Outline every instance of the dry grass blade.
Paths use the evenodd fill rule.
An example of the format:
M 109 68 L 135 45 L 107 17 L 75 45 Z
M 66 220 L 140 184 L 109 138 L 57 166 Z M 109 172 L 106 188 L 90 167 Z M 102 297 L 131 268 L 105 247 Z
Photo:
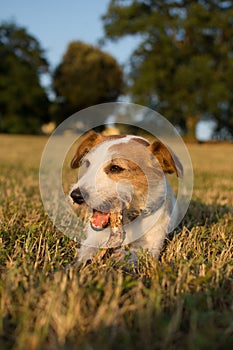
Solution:
M 188 350 L 207 349 L 233 349 L 232 303 L 233 283 L 232 235 L 233 229 L 232 209 L 233 205 L 233 158 L 232 145 L 189 145 L 195 172 L 195 185 L 193 199 L 189 210 L 182 224 L 167 242 L 158 262 L 153 260 L 147 252 L 142 251 L 138 253 L 139 262 L 136 270 L 127 269 L 128 256 L 118 260 L 108 256 L 96 258 L 93 263 L 85 266 L 77 266 L 73 265 L 77 256 L 77 244 L 62 234 L 53 226 L 44 212 L 38 189 L 38 171 L 40 156 L 46 139 L 40 137 L 0 136 L 0 154 L 0 257 L 1 266 L 0 297 L 0 349 L 24 350 L 55 349 L 65 350 L 82 349 L 182 349 Z

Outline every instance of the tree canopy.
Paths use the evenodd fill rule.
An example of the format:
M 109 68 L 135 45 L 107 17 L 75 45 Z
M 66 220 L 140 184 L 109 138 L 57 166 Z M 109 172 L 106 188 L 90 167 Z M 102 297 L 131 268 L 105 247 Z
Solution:
M 56 119 L 59 117 L 60 121 L 77 111 L 95 104 L 115 101 L 122 92 L 123 84 L 122 70 L 115 59 L 110 55 L 102 51 L 98 48 L 79 41 L 74 41 L 69 44 L 61 62 L 54 72 L 53 83 L 54 89 L 56 93 L 58 104 Z
M 48 114 L 49 102 L 45 90 L 40 83 L 40 75 L 48 70 L 48 64 L 44 56 L 44 52 L 37 40 L 27 32 L 25 28 L 20 27 L 13 23 L 0 24 L 0 131 L 14 133 L 36 133 L 40 131 L 41 124 L 48 120 Z
M 232 101 L 233 81 L 233 1 L 200 0 L 198 1 L 178 0 L 157 1 L 153 0 L 130 0 L 126 1 L 118 0 L 111 0 L 107 11 L 103 18 L 106 37 L 115 40 L 127 35 L 141 35 L 141 42 L 132 55 L 130 64 L 131 68 L 129 78 L 130 83 L 129 90 L 134 101 L 145 104 L 157 110 L 174 123 L 179 125 L 184 129 L 189 129 L 190 134 L 194 132 L 195 124 L 201 117 L 212 118 L 217 122 L 217 130 L 224 128 L 233 136 L 233 105 Z

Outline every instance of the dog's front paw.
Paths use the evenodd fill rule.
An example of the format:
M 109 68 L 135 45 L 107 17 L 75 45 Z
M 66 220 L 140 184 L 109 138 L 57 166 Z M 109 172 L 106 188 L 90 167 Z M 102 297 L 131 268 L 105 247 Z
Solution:
M 80 265 L 84 263 L 90 262 L 96 254 L 98 250 L 96 248 L 92 247 L 85 246 L 83 245 L 80 249 L 78 254 L 78 258 L 77 260 Z

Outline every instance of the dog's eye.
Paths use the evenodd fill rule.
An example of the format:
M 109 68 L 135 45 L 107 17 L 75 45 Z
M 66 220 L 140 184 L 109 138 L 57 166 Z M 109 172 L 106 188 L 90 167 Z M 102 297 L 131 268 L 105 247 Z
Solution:
M 118 174 L 124 171 L 125 170 L 121 167 L 117 165 L 111 165 L 109 169 L 110 173 L 114 174 Z

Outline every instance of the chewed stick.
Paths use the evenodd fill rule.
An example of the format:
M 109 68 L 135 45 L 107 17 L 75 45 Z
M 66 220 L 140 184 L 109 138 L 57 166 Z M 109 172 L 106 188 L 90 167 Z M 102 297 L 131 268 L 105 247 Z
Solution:
M 113 253 L 114 249 L 121 247 L 122 244 L 125 238 L 125 233 L 123 225 L 123 217 L 122 210 L 117 210 L 119 211 L 113 210 L 115 211 L 110 211 L 110 233 L 109 238 L 106 244 L 106 248 L 101 250 L 103 251 L 100 254 L 99 252 L 99 256 L 102 260 L 104 258 L 109 254 L 111 255 Z
M 123 223 L 123 218 L 122 211 L 111 211 L 110 214 L 110 235 L 106 245 L 110 248 L 116 248 L 121 246 L 125 238 L 125 233 Z

